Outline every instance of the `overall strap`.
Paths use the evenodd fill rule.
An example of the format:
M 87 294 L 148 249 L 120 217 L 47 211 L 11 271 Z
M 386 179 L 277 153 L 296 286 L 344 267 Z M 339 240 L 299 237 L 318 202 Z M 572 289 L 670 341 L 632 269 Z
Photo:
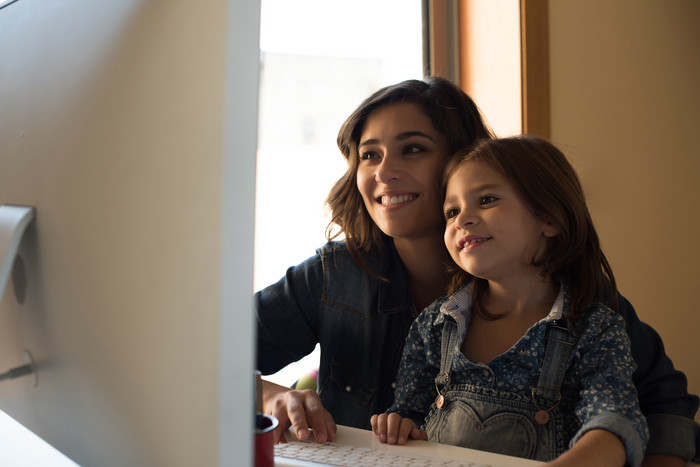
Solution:
M 450 374 L 455 353 L 455 348 L 458 342 L 459 334 L 457 331 L 457 324 L 451 319 L 446 318 L 444 322 L 441 345 L 441 356 L 440 371 L 435 380 L 436 386 L 438 389 L 438 393 L 448 385 L 450 380 Z
M 537 386 L 532 391 L 533 399 L 535 396 L 547 399 L 555 404 L 550 409 L 557 405 L 561 398 L 560 390 L 565 374 L 569 357 L 572 350 L 577 341 L 577 337 L 569 330 L 568 321 L 564 319 L 559 319 L 548 324 L 545 334 L 545 352 L 542 366 Z

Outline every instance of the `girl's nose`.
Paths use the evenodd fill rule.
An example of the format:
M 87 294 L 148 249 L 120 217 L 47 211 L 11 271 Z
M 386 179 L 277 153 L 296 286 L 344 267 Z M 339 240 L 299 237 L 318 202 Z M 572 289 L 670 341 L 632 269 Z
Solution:
M 477 218 L 470 211 L 466 209 L 462 209 L 456 217 L 455 221 L 455 225 L 460 228 L 464 228 L 472 226 L 477 222 Z

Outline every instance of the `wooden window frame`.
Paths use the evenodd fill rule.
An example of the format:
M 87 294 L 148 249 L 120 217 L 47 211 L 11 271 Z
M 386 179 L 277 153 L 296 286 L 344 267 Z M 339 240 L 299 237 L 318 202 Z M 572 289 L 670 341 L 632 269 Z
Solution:
M 522 132 L 547 138 L 551 137 L 548 13 L 548 0 L 519 0 L 520 16 L 521 95 L 521 110 Z M 459 0 L 423 0 L 424 29 L 424 69 L 426 74 L 441 76 L 447 78 L 465 87 L 460 77 L 460 63 L 466 60 L 466 54 L 459 50 L 461 28 L 466 24 L 465 19 L 460 15 Z

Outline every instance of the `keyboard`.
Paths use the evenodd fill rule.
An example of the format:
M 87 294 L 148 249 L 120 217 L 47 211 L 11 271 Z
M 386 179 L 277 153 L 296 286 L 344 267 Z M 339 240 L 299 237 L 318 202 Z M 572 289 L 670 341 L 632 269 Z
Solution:
M 295 441 L 284 444 L 275 445 L 275 451 L 276 465 L 281 465 L 284 459 L 300 461 L 297 465 L 318 465 L 344 467 L 370 466 L 443 467 L 495 467 L 495 464 L 488 464 L 446 459 L 436 459 L 422 456 L 393 454 L 376 450 L 372 448 L 331 443 L 319 444 L 300 441 Z

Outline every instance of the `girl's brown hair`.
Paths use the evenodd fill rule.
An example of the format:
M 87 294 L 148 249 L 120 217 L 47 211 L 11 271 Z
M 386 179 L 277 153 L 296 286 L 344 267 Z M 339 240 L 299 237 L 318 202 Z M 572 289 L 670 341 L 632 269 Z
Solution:
M 472 99 L 457 86 L 448 80 L 437 77 L 430 77 L 423 80 L 409 80 L 380 89 L 364 101 L 348 118 L 341 127 L 337 139 L 338 146 L 348 163 L 347 171 L 333 186 L 325 202 L 331 211 L 331 219 L 326 229 L 326 236 L 329 241 L 344 233 L 349 255 L 360 265 L 366 269 L 360 253 L 381 248 L 386 235 L 378 228 L 369 215 L 357 186 L 357 170 L 359 162 L 358 145 L 367 118 L 374 111 L 382 107 L 401 102 L 409 102 L 418 105 L 429 118 L 436 129 L 444 135 L 447 146 L 445 160 L 460 148 L 471 146 L 478 138 L 492 138 L 492 133 Z
M 596 303 L 605 303 L 617 310 L 617 296 L 615 279 L 609 263 L 600 246 L 599 239 L 586 204 L 581 184 L 576 172 L 562 152 L 549 142 L 535 137 L 524 136 L 481 141 L 471 149 L 460 150 L 449 162 L 444 171 L 443 188 L 458 167 L 467 162 L 477 161 L 485 163 L 506 177 L 523 202 L 536 217 L 555 226 L 559 232 L 556 236 L 549 238 L 545 253 L 531 264 L 542 269 L 542 275 L 556 281 L 563 281 L 568 287 L 571 310 L 570 320 L 575 321 L 585 309 Z M 453 293 L 474 278 L 457 267 L 449 291 Z M 480 300 L 478 295 L 487 289 L 487 281 L 480 279 L 474 279 L 474 294 L 475 306 Z M 487 318 L 495 318 L 477 305 L 476 310 Z

